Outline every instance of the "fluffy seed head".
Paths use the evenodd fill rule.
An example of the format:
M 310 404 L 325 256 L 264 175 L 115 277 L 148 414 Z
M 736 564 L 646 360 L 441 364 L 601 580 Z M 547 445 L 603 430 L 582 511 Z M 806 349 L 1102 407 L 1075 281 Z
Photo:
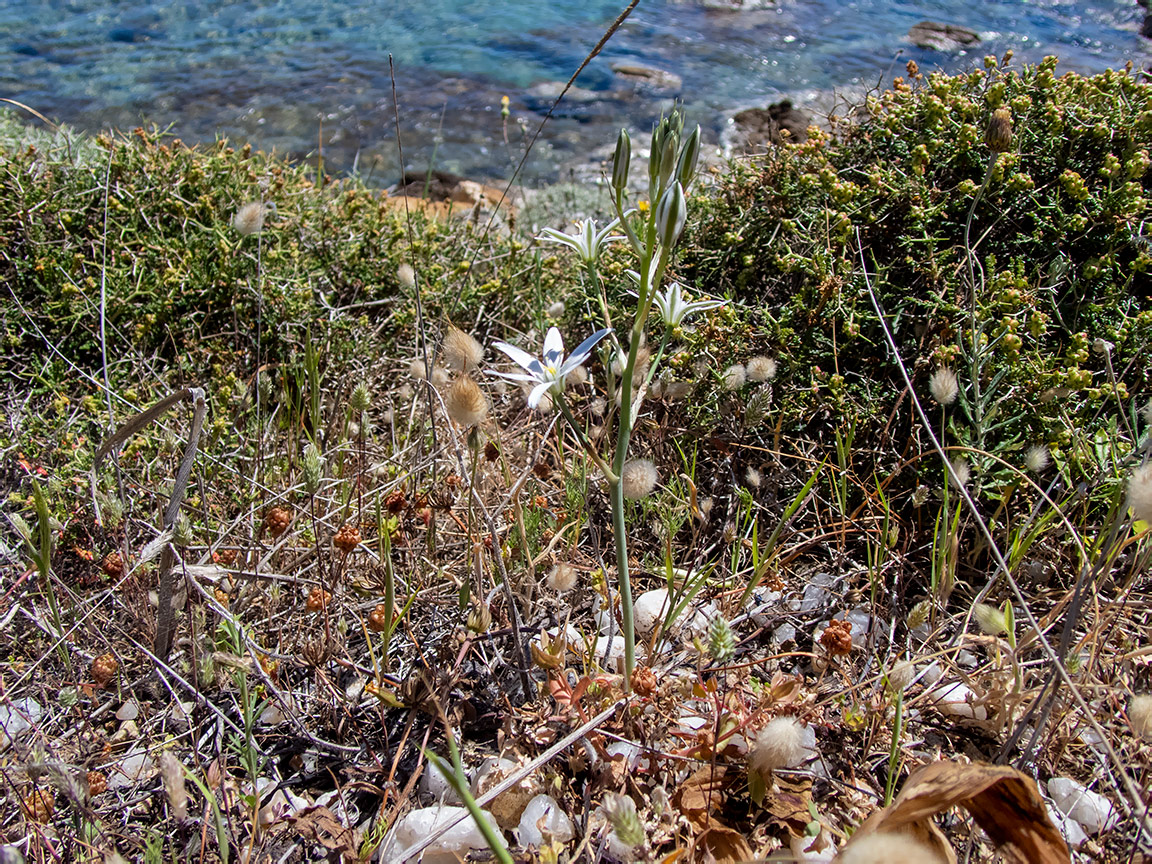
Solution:
M 1128 709 L 1128 718 L 1135 734 L 1147 741 L 1152 741 L 1152 695 L 1145 694 L 1133 697 Z
M 949 475 L 949 483 L 958 484 L 961 487 L 966 486 L 971 478 L 971 470 L 967 461 L 961 457 L 957 456 L 951 460 L 952 471 Z M 953 480 L 953 472 L 955 479 Z
M 761 382 L 773 379 L 776 375 L 777 371 L 777 364 L 775 360 L 766 356 L 757 356 L 752 358 L 748 361 L 746 369 L 748 378 L 755 382 Z
M 1145 522 L 1152 523 L 1152 461 L 1136 468 L 1133 472 L 1129 481 L 1128 501 L 1133 513 L 1134 518 Z
M 972 612 L 978 626 L 986 635 L 997 636 L 1007 631 L 1007 623 L 1004 610 L 984 603 L 978 603 L 973 606 Z
M 1040 473 L 1049 465 L 1049 452 L 1047 447 L 1043 445 L 1034 445 L 1027 450 L 1025 457 L 1025 464 L 1028 470 L 1034 473 Z
M 549 589 L 562 593 L 567 592 L 576 586 L 578 574 L 576 569 L 572 564 L 565 562 L 560 562 L 553 567 L 546 576 L 546 583 Z
M 625 463 L 622 470 L 620 481 L 622 485 L 624 497 L 631 500 L 636 500 L 647 496 L 652 492 L 658 481 L 658 472 L 653 462 L 645 459 L 634 459 Z
M 957 377 L 953 371 L 943 367 L 936 370 L 932 375 L 929 382 L 929 389 L 933 399 L 941 405 L 950 405 L 955 402 L 959 394 L 959 386 Z
M 891 689 L 895 692 L 899 692 L 905 690 L 911 683 L 915 677 L 916 673 L 916 668 L 914 664 L 908 661 L 900 661 L 890 668 L 887 674 L 887 679 Z
M 450 382 L 450 376 L 448 372 L 445 368 L 438 366 L 434 366 L 432 370 L 431 381 L 434 386 L 439 389 L 444 387 Z
M 418 358 L 411 361 L 408 368 L 411 376 L 417 380 L 422 380 L 426 378 L 426 370 L 425 360 Z
M 757 489 L 761 486 L 762 478 L 760 472 L 752 466 L 749 466 L 746 471 L 745 480 L 747 485 L 752 488 Z
M 238 233 L 243 236 L 248 236 L 260 233 L 263 230 L 268 209 L 263 202 L 254 201 L 246 203 L 237 210 L 232 221 L 233 226 Z
M 673 381 L 667 383 L 664 388 L 664 397 L 670 401 L 679 401 L 688 397 L 692 392 L 694 388 L 694 383 L 690 381 Z
M 777 717 L 759 732 L 749 753 L 750 764 L 753 769 L 762 774 L 768 773 L 773 770 L 798 764 L 803 760 L 805 753 L 801 723 L 793 717 Z
M 183 823 L 187 818 L 188 812 L 188 798 L 185 785 L 185 777 L 182 765 L 179 761 L 171 752 L 166 750 L 160 755 L 159 764 L 163 787 L 168 798 L 173 818 L 179 823 Z
M 445 407 L 450 418 L 458 424 L 466 428 L 481 424 L 488 413 L 488 401 L 478 385 L 469 376 L 461 376 L 452 383 L 445 394 Z
M 453 371 L 467 372 L 478 366 L 483 360 L 484 351 L 483 347 L 475 338 L 456 327 L 450 327 L 445 334 L 442 347 L 442 360 L 445 366 Z
M 726 369 L 723 375 L 723 386 L 725 390 L 732 391 L 740 389 L 745 383 L 747 375 L 745 368 L 742 364 L 733 364 Z
M 836 861 L 842 864 L 944 864 L 944 859 L 939 856 L 936 851 L 913 837 L 903 834 L 884 832 L 870 835 L 853 842 L 837 856 Z
M 588 382 L 588 374 L 587 369 L 583 366 L 578 366 L 568 373 L 565 380 L 568 386 L 578 386 Z
M 397 278 L 401 287 L 406 290 L 412 290 L 415 286 L 415 272 L 411 265 L 407 264 L 401 264 L 397 270 Z

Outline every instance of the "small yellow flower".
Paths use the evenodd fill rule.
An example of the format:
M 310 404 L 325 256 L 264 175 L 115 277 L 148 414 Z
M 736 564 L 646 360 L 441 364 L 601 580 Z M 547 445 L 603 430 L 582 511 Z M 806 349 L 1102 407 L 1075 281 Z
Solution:
M 641 200 L 637 202 L 637 208 L 641 213 L 645 213 L 649 211 L 650 207 L 649 201 L 645 200 Z

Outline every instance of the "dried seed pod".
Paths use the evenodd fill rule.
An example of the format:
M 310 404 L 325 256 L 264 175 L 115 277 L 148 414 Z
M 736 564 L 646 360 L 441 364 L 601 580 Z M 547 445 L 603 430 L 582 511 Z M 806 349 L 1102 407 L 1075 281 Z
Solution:
M 280 537 L 289 526 L 291 522 L 291 515 L 286 509 L 278 507 L 273 507 L 265 514 L 265 527 L 274 538 Z
M 830 656 L 844 656 L 850 653 L 852 649 L 852 639 L 851 635 L 852 623 L 846 620 L 832 620 L 822 634 L 819 641 Z
M 1005 153 L 1011 149 L 1013 132 L 1012 125 L 1012 116 L 1010 110 L 1006 108 L 1000 108 L 993 112 L 988 125 L 986 137 L 986 143 L 994 153 Z
M 107 790 L 107 778 L 104 773 L 97 771 L 88 771 L 86 778 L 89 799 L 96 796 Z
M 369 630 L 376 632 L 384 632 L 388 627 L 387 607 L 382 603 L 377 605 L 369 615 L 366 623 Z
M 313 587 L 309 593 L 306 603 L 306 609 L 310 612 L 317 612 L 327 607 L 331 600 L 331 593 L 319 587 Z
M 109 652 L 94 659 L 91 664 L 90 673 L 97 688 L 102 689 L 113 679 L 118 669 L 118 662 L 113 654 Z
M 333 538 L 333 542 L 336 547 L 346 554 L 350 553 L 358 547 L 361 541 L 360 533 L 357 527 L 350 524 L 345 524 L 338 531 Z
M 108 554 L 103 560 L 101 564 L 101 568 L 105 574 L 114 579 L 118 579 L 122 577 L 124 573 L 124 565 L 122 555 L 115 551 Z
M 54 812 L 55 804 L 53 793 L 46 789 L 34 789 L 22 799 L 21 806 L 25 816 L 29 821 L 44 824 L 50 821 Z

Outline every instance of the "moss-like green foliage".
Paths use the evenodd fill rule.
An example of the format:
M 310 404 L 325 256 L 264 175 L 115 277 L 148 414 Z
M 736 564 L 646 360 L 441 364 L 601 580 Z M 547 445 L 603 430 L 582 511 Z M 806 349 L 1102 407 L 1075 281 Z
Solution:
M 982 391 L 1014 399 L 1013 423 L 991 436 L 1003 442 L 1046 438 L 1067 444 L 1066 415 L 1086 424 L 1100 424 L 1104 402 L 1149 396 L 1147 351 L 1152 330 L 1152 238 L 1147 236 L 1149 151 L 1152 147 L 1152 88 L 1124 72 L 1056 76 L 1054 57 L 1019 71 L 1004 71 L 990 57 L 983 68 L 961 76 L 920 75 L 914 67 L 888 91 L 868 98 L 855 122 L 836 124 L 837 136 L 816 132 L 805 142 L 732 167 L 695 228 L 684 258 L 699 284 L 726 291 L 760 311 L 771 340 L 790 362 L 792 378 L 805 386 L 805 402 L 843 407 L 848 399 L 861 414 L 884 413 L 902 386 L 866 292 L 865 267 L 923 397 L 931 369 L 944 364 L 977 373 Z M 994 160 L 985 134 L 993 110 L 1007 108 L 1014 128 L 1010 147 Z M 1089 350 L 1098 338 L 1114 345 L 1109 373 L 1104 355 Z M 968 443 L 990 444 L 986 404 L 983 426 Z M 961 399 L 972 420 L 974 388 L 968 386 Z M 972 323 L 982 348 L 974 358 Z

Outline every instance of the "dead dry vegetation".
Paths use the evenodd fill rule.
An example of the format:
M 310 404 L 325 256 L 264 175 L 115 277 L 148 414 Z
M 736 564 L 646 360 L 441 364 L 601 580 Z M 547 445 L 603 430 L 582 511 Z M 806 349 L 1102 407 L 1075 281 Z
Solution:
M 914 70 L 868 102 L 868 119 L 720 169 L 686 192 L 691 215 L 666 272 L 708 303 L 667 331 L 655 312 L 627 336 L 633 248 L 609 242 L 592 268 L 522 215 L 492 217 L 489 198 L 451 205 L 464 219 L 398 207 L 354 178 L 337 180 L 225 143 L 196 150 L 154 130 L 92 139 L 4 122 L 0 208 L 5 423 L 0 438 L 5 515 L 0 550 L 0 822 L 5 860 L 280 861 L 328 860 L 703 861 L 1124 861 L 1148 849 L 1147 791 L 1152 747 L 1149 658 L 1150 442 L 1148 243 L 1143 232 L 1152 92 L 1128 74 L 1056 79 L 1047 66 L 1004 73 L 992 57 L 987 73 L 926 79 Z M 642 362 L 664 363 L 646 384 L 622 477 L 637 665 L 628 679 L 612 506 L 599 457 L 617 438 L 620 374 Z M 574 346 L 608 319 L 617 329 L 532 409 L 494 341 L 535 352 L 553 326 Z M 495 829 L 477 839 L 467 810 L 426 810 L 462 797 L 490 812 Z M 991 117 L 1010 111 L 1007 142 Z

